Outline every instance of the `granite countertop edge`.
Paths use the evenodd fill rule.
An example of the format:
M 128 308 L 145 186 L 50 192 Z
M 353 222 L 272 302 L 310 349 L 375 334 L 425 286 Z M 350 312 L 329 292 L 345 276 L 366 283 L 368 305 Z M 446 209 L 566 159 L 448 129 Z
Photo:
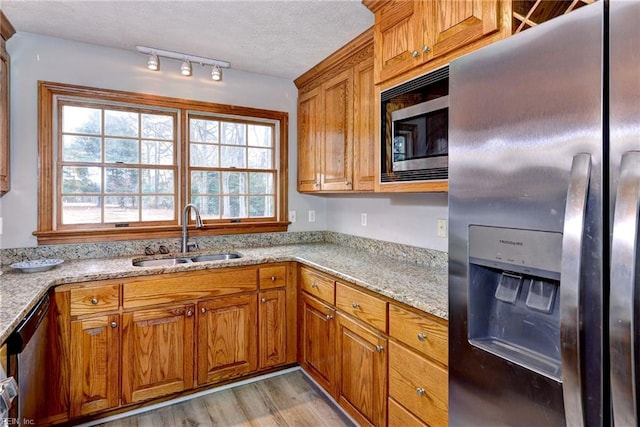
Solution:
M 26 274 L 7 266 L 0 278 L 0 342 L 4 341 L 41 298 L 53 287 L 66 284 L 197 270 L 293 261 L 312 267 L 354 284 L 443 319 L 448 320 L 448 293 L 446 268 L 425 266 L 330 243 L 314 243 L 252 248 L 237 248 L 232 251 L 242 254 L 242 258 L 228 260 L 175 265 L 170 267 L 134 267 L 131 262 L 145 256 L 131 256 L 68 261 L 46 272 Z M 202 253 L 229 252 L 223 249 L 202 251 Z

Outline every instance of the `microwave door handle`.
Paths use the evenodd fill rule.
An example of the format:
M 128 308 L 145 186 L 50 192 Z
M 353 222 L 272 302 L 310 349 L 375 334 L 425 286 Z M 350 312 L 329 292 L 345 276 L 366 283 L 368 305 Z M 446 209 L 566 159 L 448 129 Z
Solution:
M 584 426 L 584 412 L 582 403 L 580 323 L 580 311 L 581 274 L 583 242 L 585 231 L 586 208 L 591 170 L 591 155 L 586 153 L 578 153 L 573 158 L 567 195 L 563 231 L 562 248 L 560 298 L 560 319 L 562 382 L 566 422 L 568 426 Z
M 609 321 L 611 390 L 614 422 L 616 426 L 638 425 L 636 403 L 634 347 L 636 346 L 634 315 L 637 258 L 638 217 L 640 213 L 640 152 L 633 151 L 623 154 L 621 161 L 615 206 L 611 252 L 610 289 L 610 317 Z

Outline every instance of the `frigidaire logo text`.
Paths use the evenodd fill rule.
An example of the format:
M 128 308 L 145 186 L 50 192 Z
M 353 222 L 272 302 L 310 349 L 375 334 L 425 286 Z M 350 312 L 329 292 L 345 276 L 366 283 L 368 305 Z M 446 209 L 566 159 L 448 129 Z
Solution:
M 511 245 L 516 246 L 523 246 L 523 242 L 519 241 L 506 240 L 500 239 L 499 242 L 503 244 Z

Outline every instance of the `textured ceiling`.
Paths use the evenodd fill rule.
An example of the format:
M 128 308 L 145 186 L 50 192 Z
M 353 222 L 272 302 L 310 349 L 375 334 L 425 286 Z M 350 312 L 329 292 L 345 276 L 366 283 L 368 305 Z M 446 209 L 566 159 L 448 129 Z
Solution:
M 71 1 L 26 0 L 0 0 L 0 7 L 18 32 L 27 32 L 135 51 L 136 44 L 229 61 L 233 69 L 291 79 L 296 78 L 372 25 L 375 16 L 358 0 L 292 0 L 286 1 L 264 0 L 245 1 L 237 0 L 217 0 L 201 1 L 179 0 L 115 1 L 93 0 Z

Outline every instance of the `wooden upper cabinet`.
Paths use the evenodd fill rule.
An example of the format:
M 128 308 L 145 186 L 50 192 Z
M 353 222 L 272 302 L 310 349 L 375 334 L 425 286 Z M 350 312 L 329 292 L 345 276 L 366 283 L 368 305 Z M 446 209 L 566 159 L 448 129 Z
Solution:
M 193 387 L 193 343 L 195 308 L 193 304 L 182 304 L 161 308 L 154 308 L 122 313 L 122 399 L 124 404 L 138 402 L 183 391 Z
M 373 54 L 373 30 L 369 29 L 351 42 L 298 78 L 295 83 L 299 90 L 298 105 L 298 192 L 311 192 L 373 191 L 374 164 L 370 155 L 374 149 L 374 108 L 375 98 L 372 74 Z
M 324 105 L 322 116 L 324 120 L 324 141 L 320 142 L 321 162 L 321 190 L 348 190 L 352 189 L 353 149 L 353 69 L 348 69 L 332 78 L 323 85 Z
M 321 101 L 320 92 L 321 88 L 318 87 L 314 89 L 299 95 L 298 104 L 298 143 L 297 147 L 298 155 L 298 191 L 303 192 L 319 191 L 320 187 L 320 142 L 323 134 L 321 128 Z
M 438 58 L 443 59 L 427 69 L 421 69 L 415 74 L 422 74 L 430 69 L 446 64 L 456 57 L 476 48 L 510 35 L 510 19 L 511 2 L 496 0 L 443 0 L 411 1 L 403 0 L 381 1 L 365 0 L 365 5 L 375 12 L 374 40 L 376 63 L 375 69 L 376 84 L 402 75 L 419 66 L 429 63 Z M 475 43 L 492 35 L 486 42 Z M 411 78 L 410 74 L 404 80 Z
M 15 32 L 15 30 L 4 14 L 0 10 L 0 112 L 0 197 L 10 190 L 10 131 L 9 126 L 10 120 L 9 67 L 10 58 L 6 50 L 6 42 Z

